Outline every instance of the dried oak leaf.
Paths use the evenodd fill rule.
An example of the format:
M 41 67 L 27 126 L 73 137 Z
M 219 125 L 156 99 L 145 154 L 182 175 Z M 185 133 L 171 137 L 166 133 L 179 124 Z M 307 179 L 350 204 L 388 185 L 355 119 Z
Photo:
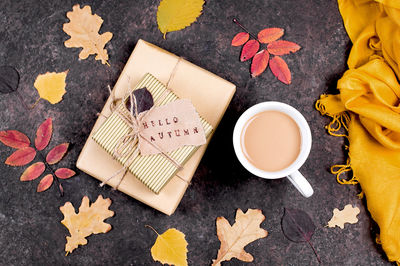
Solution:
M 37 90 L 39 94 L 39 97 L 48 101 L 52 104 L 55 104 L 61 101 L 63 96 L 66 92 L 65 88 L 66 86 L 66 77 L 69 70 L 60 73 L 52 72 L 48 72 L 44 74 L 39 74 L 34 82 L 34 86 Z
M 12 154 L 6 159 L 5 164 L 12 166 L 23 166 L 29 163 L 35 158 L 36 154 L 36 152 L 34 148 L 30 147 L 26 147 L 16 151 Z
M 35 146 L 39 151 L 45 149 L 49 143 L 51 138 L 53 129 L 52 126 L 52 119 L 50 118 L 48 118 L 41 124 L 37 130 L 36 135 L 35 142 Z
M 149 226 L 158 236 L 154 244 L 151 249 L 151 253 L 154 261 L 159 261 L 163 264 L 166 264 L 180 266 L 188 266 L 187 259 L 187 246 L 188 244 L 183 233 L 178 230 L 174 228 L 169 229 L 160 235 L 151 227 Z
M 70 20 L 70 22 L 63 25 L 63 31 L 72 37 L 63 43 L 67 48 L 83 48 L 79 55 L 79 59 L 86 59 L 89 55 L 96 54 L 95 60 L 101 60 L 102 64 L 108 64 L 108 54 L 106 49 L 104 49 L 106 43 L 110 41 L 113 35 L 111 32 L 106 32 L 100 35 L 98 32 L 103 22 L 102 18 L 96 14 L 92 15 L 91 6 L 85 6 L 81 9 L 79 4 L 73 5 L 73 11 L 67 12 L 67 16 Z
M 217 234 L 221 244 L 218 254 L 212 265 L 220 265 L 222 261 L 228 261 L 234 257 L 242 261 L 251 262 L 253 261 L 253 256 L 245 251 L 244 247 L 248 244 L 256 240 L 267 236 L 268 232 L 260 227 L 260 224 L 265 220 L 265 216 L 263 215 L 261 210 L 255 209 L 250 209 L 244 214 L 241 209 L 238 209 L 236 215 L 236 220 L 232 227 L 224 217 L 218 217 L 216 222 L 217 228 Z
M 111 204 L 110 198 L 104 199 L 100 194 L 96 201 L 89 206 L 89 198 L 86 196 L 83 197 L 81 205 L 79 209 L 79 213 L 77 214 L 71 202 L 66 202 L 60 209 L 64 216 L 64 219 L 60 222 L 68 228 L 71 236 L 66 236 L 67 242 L 65 248 L 67 255 L 79 246 L 87 244 L 86 237 L 92 234 L 106 233 L 111 230 L 111 225 L 104 222 L 104 220 L 114 215 L 114 212 L 108 209 Z
M 331 219 L 328 223 L 328 227 L 333 227 L 337 226 L 341 228 L 342 229 L 344 229 L 344 224 L 347 223 L 354 224 L 358 222 L 357 216 L 360 212 L 360 210 L 358 207 L 354 207 L 353 208 L 351 204 L 349 204 L 344 207 L 344 209 L 340 211 L 339 209 L 335 208 L 333 211 L 333 215 Z
M 0 141 L 5 145 L 14 148 L 19 149 L 27 147 L 30 145 L 30 141 L 28 137 L 24 134 L 16 130 L 9 130 L 5 131 L 0 131 Z

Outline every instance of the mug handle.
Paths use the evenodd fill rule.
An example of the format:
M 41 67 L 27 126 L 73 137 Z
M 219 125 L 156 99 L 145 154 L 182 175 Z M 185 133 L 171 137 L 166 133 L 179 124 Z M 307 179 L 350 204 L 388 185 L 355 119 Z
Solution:
M 287 176 L 287 177 L 289 180 L 303 196 L 307 198 L 311 196 L 313 193 L 314 192 L 313 189 L 309 183 L 305 178 L 299 171 L 295 171 L 295 172 Z

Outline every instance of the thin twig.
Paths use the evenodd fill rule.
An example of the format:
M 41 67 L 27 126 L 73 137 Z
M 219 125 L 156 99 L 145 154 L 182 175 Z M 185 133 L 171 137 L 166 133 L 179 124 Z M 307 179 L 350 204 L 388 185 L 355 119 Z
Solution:
M 38 98 L 33 105 L 28 108 L 31 109 L 35 108 L 37 104 L 38 104 L 41 98 Z
M 245 31 L 253 38 L 257 41 L 259 42 L 257 37 L 255 36 L 250 32 L 249 31 L 249 30 L 242 25 L 235 17 L 233 20 L 234 24 L 235 23 Z
M 151 229 L 159 236 L 159 234 L 153 227 L 149 225 L 145 225 L 145 227 L 147 227 Z

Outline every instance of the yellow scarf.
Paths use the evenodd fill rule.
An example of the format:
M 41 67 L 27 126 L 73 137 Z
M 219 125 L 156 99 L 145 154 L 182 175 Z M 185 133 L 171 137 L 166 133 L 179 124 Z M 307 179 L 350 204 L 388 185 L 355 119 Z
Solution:
M 330 134 L 338 136 L 344 136 L 338 133 L 342 126 L 348 130 L 349 150 L 349 160 L 347 164 L 335 166 L 331 169 L 333 174 L 337 174 L 337 180 L 343 184 L 355 184 L 359 182 L 367 201 L 368 209 L 380 228 L 380 235 L 377 239 L 381 244 L 390 261 L 400 262 L 400 87 L 398 79 L 400 75 L 399 65 L 400 61 L 400 0 L 338 0 L 339 8 L 348 34 L 353 44 L 348 61 L 349 68 L 338 82 L 337 86 L 340 92 L 336 95 L 322 95 L 316 104 L 316 108 L 323 114 L 330 115 L 334 119 L 327 127 Z M 340 178 L 341 173 L 352 170 L 354 177 L 349 180 L 344 180 Z

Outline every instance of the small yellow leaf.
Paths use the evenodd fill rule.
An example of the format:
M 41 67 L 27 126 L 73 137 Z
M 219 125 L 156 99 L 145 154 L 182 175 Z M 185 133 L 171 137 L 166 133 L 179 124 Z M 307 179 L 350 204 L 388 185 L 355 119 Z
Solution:
M 34 82 L 34 86 L 37 90 L 39 94 L 40 98 L 44 99 L 50 102 L 51 104 L 55 104 L 61 101 L 63 96 L 66 92 L 65 88 L 66 86 L 66 77 L 69 70 L 60 73 L 52 72 L 53 73 L 48 72 L 44 74 L 39 74 Z
M 159 261 L 163 264 L 170 264 L 178 266 L 184 266 L 188 265 L 187 260 L 187 251 L 188 253 L 187 246 L 188 244 L 183 233 L 176 229 L 172 228 L 167 230 L 167 231 L 157 237 L 156 241 L 151 249 L 152 256 L 155 261 Z
M 114 212 L 108 209 L 111 204 L 111 200 L 109 198 L 105 199 L 100 195 L 96 201 L 89 207 L 89 200 L 87 196 L 83 197 L 81 205 L 79 209 L 79 213 L 77 214 L 71 202 L 66 202 L 65 205 L 60 207 L 60 211 L 64 214 L 64 219 L 60 222 L 68 228 L 71 236 L 67 236 L 67 242 L 65 248 L 66 254 L 70 253 L 80 245 L 86 245 L 87 243 L 86 237 L 92 234 L 106 233 L 111 230 L 111 225 L 103 221 L 103 220 L 113 216 Z
M 191 25 L 201 14 L 204 2 L 204 0 L 161 0 L 158 9 L 157 16 L 157 20 L 159 29 L 163 34 L 165 38 L 167 32 L 177 31 Z
M 337 226 L 341 228 L 342 229 L 344 228 L 344 224 L 347 223 L 353 224 L 358 222 L 357 216 L 360 212 L 359 208 L 358 207 L 354 207 L 353 208 L 351 204 L 347 204 L 342 211 L 338 211 L 340 210 L 336 208 L 333 210 L 333 216 L 329 222 L 328 223 L 328 227 L 333 227 Z

